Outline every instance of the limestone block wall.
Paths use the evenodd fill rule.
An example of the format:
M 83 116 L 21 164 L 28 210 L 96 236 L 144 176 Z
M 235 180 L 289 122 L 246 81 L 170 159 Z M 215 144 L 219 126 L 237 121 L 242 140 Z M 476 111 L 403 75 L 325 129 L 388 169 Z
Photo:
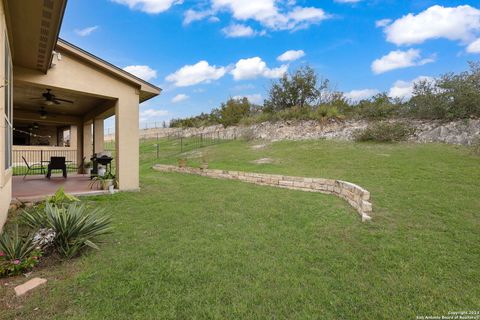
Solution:
M 177 166 L 156 164 L 152 169 L 162 172 L 173 172 L 193 174 L 214 178 L 235 180 L 262 185 L 274 186 L 275 187 L 321 193 L 335 195 L 347 201 L 360 215 L 363 221 L 367 221 L 371 219 L 370 215 L 373 209 L 370 200 L 370 192 L 355 184 L 339 180 L 278 175 L 225 170 L 205 169 L 186 167 L 182 168 Z

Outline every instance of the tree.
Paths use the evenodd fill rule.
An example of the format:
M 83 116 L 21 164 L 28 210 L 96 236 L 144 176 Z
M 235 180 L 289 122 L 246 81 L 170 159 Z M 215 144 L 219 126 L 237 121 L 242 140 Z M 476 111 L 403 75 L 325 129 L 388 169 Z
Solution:
M 251 105 L 247 98 L 237 99 L 230 98 L 226 103 L 222 103 L 219 111 L 220 119 L 220 123 L 225 127 L 238 124 L 242 118 L 248 116 L 250 112 Z
M 433 81 L 424 80 L 415 84 L 412 98 L 409 103 L 411 115 L 419 118 L 436 119 L 444 119 L 448 120 L 461 119 L 480 116 L 480 62 L 469 62 L 470 70 L 459 73 L 448 73 Z
M 265 102 L 265 111 L 278 111 L 296 107 L 303 108 L 312 105 L 320 99 L 323 91 L 327 89 L 329 84 L 328 80 L 323 80 L 320 82 L 320 86 L 317 87 L 318 79 L 314 70 L 311 67 L 307 66 L 296 70 L 292 75 L 285 74 L 278 81 L 273 83 L 269 93 L 269 97 Z

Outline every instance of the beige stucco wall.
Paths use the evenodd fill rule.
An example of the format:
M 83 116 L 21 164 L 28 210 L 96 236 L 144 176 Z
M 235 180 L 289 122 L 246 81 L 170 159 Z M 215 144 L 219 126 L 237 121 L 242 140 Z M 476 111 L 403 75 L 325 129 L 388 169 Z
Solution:
M 131 83 L 118 78 L 87 61 L 80 59 L 67 51 L 61 51 L 62 59 L 45 75 L 37 71 L 23 68 L 14 68 L 16 82 L 51 88 L 57 88 L 109 99 L 112 101 L 112 106 L 106 106 L 85 116 L 84 120 L 85 124 L 103 115 L 113 106 L 116 118 L 116 165 L 116 172 L 120 190 L 138 190 L 139 184 L 139 88 Z M 84 154 L 91 151 L 84 150 Z M 89 134 L 84 132 L 83 136 Z
M 0 91 L 0 165 L 0 233 L 7 217 L 8 210 L 11 200 L 12 180 L 11 178 L 12 174 L 11 170 L 5 170 L 5 104 L 5 86 Z M 4 12 L 3 1 L 0 1 L 0 86 L 5 84 L 4 78 L 5 80 L 4 58 L 5 60 L 4 44 L 6 32 L 5 14 Z

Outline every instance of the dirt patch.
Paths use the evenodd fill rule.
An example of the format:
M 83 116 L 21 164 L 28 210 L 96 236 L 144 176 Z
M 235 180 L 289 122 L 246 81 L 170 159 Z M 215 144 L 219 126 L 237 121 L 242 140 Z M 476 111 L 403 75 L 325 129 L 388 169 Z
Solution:
M 259 159 L 252 161 L 252 163 L 257 164 L 270 164 L 274 162 L 275 161 L 271 158 L 262 158 L 260 159 Z
M 251 146 L 251 149 L 254 150 L 259 150 L 263 149 L 267 147 L 267 144 L 257 144 L 259 145 L 255 145 Z
M 201 158 L 203 157 L 203 153 L 200 151 L 194 150 L 196 151 L 185 152 L 180 155 L 182 158 L 193 159 L 197 158 Z

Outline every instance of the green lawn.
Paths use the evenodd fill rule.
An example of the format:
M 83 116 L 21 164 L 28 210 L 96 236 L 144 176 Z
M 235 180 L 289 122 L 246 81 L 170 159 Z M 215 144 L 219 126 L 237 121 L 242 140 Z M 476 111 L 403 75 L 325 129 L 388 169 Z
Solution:
M 90 252 L 77 260 L 35 273 L 50 279 L 47 287 L 23 299 L 10 299 L 11 287 L 1 286 L 0 293 L 11 309 L 0 312 L 0 317 L 24 319 L 404 319 L 415 319 L 416 315 L 444 315 L 451 311 L 478 310 L 480 303 L 480 158 L 470 154 L 467 148 L 437 144 L 421 145 L 358 144 L 326 141 L 278 142 L 259 150 L 250 149 L 252 144 L 236 141 L 200 149 L 212 168 L 218 168 L 342 179 L 356 183 L 371 191 L 374 208 L 373 222 L 365 224 L 347 203 L 333 196 L 301 192 L 187 175 L 158 173 L 149 169 L 155 161 L 154 142 L 142 144 L 141 192 L 93 198 L 97 205 L 109 208 L 114 220 L 115 230 L 99 252 Z M 160 163 L 172 164 L 185 155 L 175 155 L 172 142 L 161 141 Z M 267 157 L 273 159 L 273 164 L 257 165 L 250 161 Z M 189 152 L 191 165 L 199 165 L 201 154 Z

